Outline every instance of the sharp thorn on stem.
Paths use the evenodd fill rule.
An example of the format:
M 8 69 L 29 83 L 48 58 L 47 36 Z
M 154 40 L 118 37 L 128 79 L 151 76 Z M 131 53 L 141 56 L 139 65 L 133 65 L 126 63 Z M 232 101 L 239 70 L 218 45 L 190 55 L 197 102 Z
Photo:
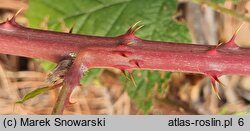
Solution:
M 69 33 L 72 34 L 74 28 L 76 23 L 73 23 L 72 27 L 70 28 Z
M 236 36 L 237 36 L 239 32 L 242 28 L 244 24 L 243 22 L 237 29 L 234 33 L 230 40 L 226 43 L 225 44 L 226 47 L 229 48 L 233 48 L 238 47 L 238 44 L 237 46 L 235 42 Z
M 127 75 L 125 70 L 121 70 L 122 74 L 124 75 L 127 80 L 132 81 L 132 82 L 135 88 L 136 87 L 137 87 L 135 80 L 132 74 L 132 71 L 128 71 L 129 76 L 128 78 L 128 75 Z
M 71 27 L 69 31 L 69 32 L 71 35 L 73 31 L 73 27 Z
M 130 43 L 129 41 L 127 45 L 133 45 L 135 43 L 131 41 Z
M 124 53 L 119 53 L 122 55 L 120 56 L 126 57 L 128 56 Z
M 126 75 L 126 71 L 122 69 L 121 70 L 122 74 L 124 75 L 127 80 L 130 80 L 128 76 Z
M 243 22 L 237 29 L 234 33 L 230 41 L 234 41 L 239 32 L 242 28 L 242 27 L 244 24 Z
M 242 23 L 237 29 L 234 34 L 234 36 L 236 36 L 242 28 L 245 23 Z
M 219 83 L 220 86 L 225 87 L 225 85 L 220 81 L 216 75 L 210 75 L 209 74 L 212 85 L 212 87 L 218 98 L 221 100 L 220 96 L 219 95 L 218 87 L 216 86 L 216 82 Z
M 138 61 L 135 62 L 135 63 L 138 68 L 141 68 Z
M 132 82 L 135 88 L 136 86 L 137 88 L 137 85 L 134 78 L 132 69 L 130 72 L 129 70 L 130 79 Z
M 20 13 L 21 11 L 22 13 L 23 8 L 20 8 L 11 19 L 11 20 L 15 20 L 15 19 Z M 7 18 L 7 20 L 8 20 L 8 19 Z
M 135 26 L 141 22 L 142 21 L 137 21 L 137 22 L 133 24 L 130 28 L 132 30 Z
M 138 68 L 142 68 L 141 67 L 139 63 L 143 62 L 142 61 L 137 59 L 133 59 L 129 61 L 129 63 L 134 65 Z
M 140 25 L 140 26 L 135 29 L 134 29 L 132 33 L 135 33 L 136 32 L 144 26 L 145 25 Z
M 235 39 L 236 37 L 239 32 L 242 28 L 242 27 L 244 24 L 243 22 L 237 29 L 234 33 L 230 40 L 228 42 L 224 43 L 222 42 L 215 46 L 217 47 L 213 48 L 216 49 L 220 47 L 224 46 L 228 48 L 234 48 L 239 46 L 237 44 L 236 46 Z
M 138 31 L 138 30 L 144 26 L 145 25 L 141 25 L 136 28 L 135 27 L 142 21 L 137 21 L 136 23 L 131 26 L 127 32 L 127 34 L 133 34 Z M 135 29 L 134 30 L 134 28 L 135 28 Z
M 221 100 L 221 96 L 220 98 L 218 88 L 216 85 L 216 84 L 214 80 L 211 80 L 211 83 L 213 90 L 218 98 L 219 99 Z
M 225 87 L 227 87 L 217 78 L 219 77 L 214 77 L 214 80 L 218 83 L 219 83 L 220 86 Z
M 216 45 L 215 49 L 216 49 L 225 43 L 222 42 L 220 43 L 217 45 Z

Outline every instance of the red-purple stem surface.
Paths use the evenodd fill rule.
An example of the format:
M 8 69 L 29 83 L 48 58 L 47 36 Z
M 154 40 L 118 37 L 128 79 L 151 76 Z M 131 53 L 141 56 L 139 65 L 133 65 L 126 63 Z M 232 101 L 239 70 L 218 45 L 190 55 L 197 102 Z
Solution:
M 74 62 L 65 78 L 68 85 L 72 88 L 77 85 L 82 74 L 87 68 L 109 68 L 111 67 L 120 69 L 123 71 L 128 71 L 131 73 L 132 69 L 162 70 L 171 71 L 198 73 L 204 74 L 210 76 L 212 83 L 219 80 L 216 78 L 221 75 L 233 74 L 250 75 L 250 49 L 238 47 L 234 42 L 235 36 L 228 42 L 218 46 L 203 45 L 166 42 L 143 40 L 134 35 L 135 30 L 131 28 L 123 35 L 115 37 L 101 37 L 64 33 L 27 28 L 18 25 L 13 18 L 12 19 L 1 24 L 0 25 L 0 53 L 35 58 L 39 58 L 49 60 L 54 62 L 58 62 L 66 57 L 71 53 L 75 53 L 77 57 Z
M 27 28 L 18 25 L 12 20 L 11 20 L 4 23 L 0 24 L 0 53 L 35 58 L 39 58 L 49 60 L 55 62 L 59 61 L 71 53 L 76 53 L 78 58 L 82 63 L 84 65 L 89 68 L 98 67 L 102 68 L 111 67 L 128 70 L 137 68 L 153 70 L 158 70 L 179 71 L 205 74 L 209 73 L 213 73 L 217 75 L 232 74 L 250 74 L 250 49 L 245 48 L 225 46 L 229 44 L 229 42 L 216 48 L 216 46 L 191 44 L 176 43 L 153 41 L 139 39 L 131 33 L 116 37 L 102 37 L 72 34 L 48 31 Z

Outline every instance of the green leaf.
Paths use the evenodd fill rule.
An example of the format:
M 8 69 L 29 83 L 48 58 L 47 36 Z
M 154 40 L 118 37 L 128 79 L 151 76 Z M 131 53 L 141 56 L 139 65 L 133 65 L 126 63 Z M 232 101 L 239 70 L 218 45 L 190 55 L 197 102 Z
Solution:
M 144 102 L 140 102 L 138 106 L 140 108 L 145 112 L 146 115 L 152 106 L 153 102 L 152 98 L 151 100 L 148 100 Z
M 218 4 L 224 4 L 226 0 L 212 0 L 210 1 Z
M 103 69 L 89 69 L 84 75 L 81 80 L 81 82 L 80 80 L 81 84 L 88 84 L 89 82 L 94 80 L 95 79 L 102 73 Z
M 40 65 L 43 67 L 44 71 L 48 71 L 54 69 L 56 66 L 56 64 L 52 62 L 48 61 L 47 61 L 43 60 L 45 61 L 40 62 Z
M 39 26 L 46 16 L 49 18 L 48 26 L 50 30 L 61 30 L 60 24 L 59 20 L 63 20 L 68 27 L 71 27 L 75 22 L 73 33 L 102 36 L 117 36 L 126 32 L 130 26 L 140 20 L 145 26 L 135 34 L 139 37 L 145 39 L 162 41 L 185 42 L 190 42 L 191 38 L 185 25 L 174 20 L 173 17 L 177 9 L 177 4 L 176 0 L 69 0 L 29 0 L 29 8 L 26 14 L 28 18 L 30 26 L 34 28 L 39 28 Z M 147 112 L 152 104 L 153 92 L 153 88 L 157 86 L 157 92 L 160 93 L 165 91 L 167 86 L 167 81 L 169 78 L 170 73 L 164 74 L 163 72 L 153 71 L 135 71 L 134 74 L 137 87 L 134 87 L 131 81 L 126 80 L 123 76 L 124 86 L 131 98 L 137 103 L 138 107 Z M 95 75 L 99 73 L 100 69 L 91 69 L 85 78 L 80 81 L 85 82 L 89 80 L 95 79 Z
M 16 104 L 22 104 L 28 100 L 33 98 L 38 95 L 42 93 L 44 93 L 50 90 L 51 89 L 53 89 L 49 86 L 45 87 L 39 88 L 31 92 L 30 92 L 23 97 L 22 99 L 17 101 Z
M 213 2 L 217 4 L 223 4 L 227 1 L 231 1 L 235 4 L 239 4 L 237 3 L 241 0 L 211 0 L 211 2 Z
M 143 70 L 145 71 L 139 70 L 137 70 L 133 71 L 133 76 L 137 85 L 135 88 L 131 80 L 129 80 L 123 75 L 121 78 L 125 87 L 125 88 L 128 92 L 129 96 L 136 102 L 138 107 L 144 111 L 147 114 L 151 106 L 148 106 L 153 104 L 153 100 L 154 94 L 155 93 L 161 94 L 166 93 L 168 85 L 168 81 L 171 75 L 171 73 L 169 72 L 149 71 Z M 155 88 L 157 88 L 157 92 L 153 92 L 154 87 Z M 128 75 L 130 74 L 125 74 Z
M 108 0 L 81 0 L 83 1 L 75 0 L 32 0 L 28 2 L 30 6 L 26 14 L 29 21 L 29 25 L 34 28 L 38 28 L 45 17 L 49 17 L 49 29 L 54 30 L 60 30 L 60 20 L 63 19 L 67 26 L 70 27 L 75 23 L 74 30 L 73 32 L 83 34 L 99 35 L 104 36 L 116 36 L 121 34 L 125 32 L 131 25 L 140 20 L 145 26 L 139 31 L 138 31 L 137 35 L 142 38 L 154 40 L 165 40 L 179 42 L 190 42 L 190 36 L 186 27 L 186 26 L 173 20 L 173 16 L 176 11 L 177 5 L 175 0 Z

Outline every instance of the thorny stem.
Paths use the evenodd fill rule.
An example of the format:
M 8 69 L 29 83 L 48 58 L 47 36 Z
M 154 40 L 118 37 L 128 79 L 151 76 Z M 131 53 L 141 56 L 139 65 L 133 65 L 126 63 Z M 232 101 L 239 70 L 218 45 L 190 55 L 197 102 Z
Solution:
M 13 20 L 11 20 L 4 23 L 0 24 L 0 53 L 29 57 L 34 58 L 39 58 L 57 62 L 61 61 L 71 53 L 77 54 L 77 62 L 82 64 L 88 68 L 93 68 L 97 67 L 106 68 L 111 68 L 111 67 L 129 71 L 133 69 L 165 70 L 172 71 L 179 71 L 206 74 L 213 73 L 216 75 L 235 74 L 247 75 L 250 74 L 250 49 L 238 47 L 234 42 L 234 38 L 230 41 L 219 46 L 188 44 L 143 40 L 135 36 L 129 30 L 126 34 L 116 37 L 102 37 L 82 35 L 71 34 L 26 28 L 16 24 Z
M 235 33 L 231 40 L 218 46 L 189 44 L 143 40 L 135 36 L 134 34 L 141 26 L 135 28 L 134 24 L 125 34 L 115 37 L 104 37 L 81 35 L 71 34 L 27 28 L 18 25 L 13 17 L 12 19 L 0 24 L 0 53 L 36 58 L 46 59 L 57 63 L 68 58 L 69 54 L 76 54 L 76 57 L 66 74 L 64 78 L 64 86 L 61 91 L 55 107 L 52 114 L 58 114 L 62 113 L 64 106 L 70 105 L 69 98 L 71 93 L 75 86 L 79 85 L 80 78 L 88 68 L 119 68 L 122 72 L 127 71 L 131 74 L 133 69 L 156 70 L 177 71 L 203 74 L 209 76 L 216 93 L 218 90 L 215 86 L 215 82 L 221 83 L 218 78 L 218 76 L 231 74 L 250 75 L 250 49 L 237 46 L 234 41 L 237 33 Z
M 210 1 L 212 0 L 191 0 L 194 2 L 202 5 L 203 4 L 204 4 L 221 13 L 229 15 L 234 17 L 238 19 L 246 22 L 250 22 L 250 17 L 247 16 L 241 13 L 237 12 L 234 10 L 226 8 L 218 4 L 216 4 L 212 2 Z

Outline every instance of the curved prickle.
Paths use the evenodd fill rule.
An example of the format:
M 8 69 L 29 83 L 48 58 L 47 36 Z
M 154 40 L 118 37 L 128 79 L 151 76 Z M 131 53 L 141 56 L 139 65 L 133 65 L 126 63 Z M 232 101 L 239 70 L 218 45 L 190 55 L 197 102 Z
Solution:
M 217 76 L 212 74 L 208 74 L 209 78 L 210 76 L 210 82 L 211 80 L 212 87 L 218 98 L 221 100 L 221 97 L 219 95 L 219 91 L 217 86 L 216 85 L 216 81 L 220 86 L 225 87 L 225 85 L 219 80 Z
M 244 23 L 242 23 L 237 29 L 234 33 L 230 40 L 227 42 L 223 44 L 219 45 L 219 47 L 224 46 L 222 47 L 231 48 L 239 48 L 239 47 L 235 42 L 235 40 L 238 34 L 242 27 L 243 27 Z
M 141 25 L 136 28 L 135 27 L 142 21 L 139 21 L 137 22 L 131 26 L 127 32 L 127 34 L 133 34 L 138 31 L 138 30 L 144 26 L 145 25 Z

